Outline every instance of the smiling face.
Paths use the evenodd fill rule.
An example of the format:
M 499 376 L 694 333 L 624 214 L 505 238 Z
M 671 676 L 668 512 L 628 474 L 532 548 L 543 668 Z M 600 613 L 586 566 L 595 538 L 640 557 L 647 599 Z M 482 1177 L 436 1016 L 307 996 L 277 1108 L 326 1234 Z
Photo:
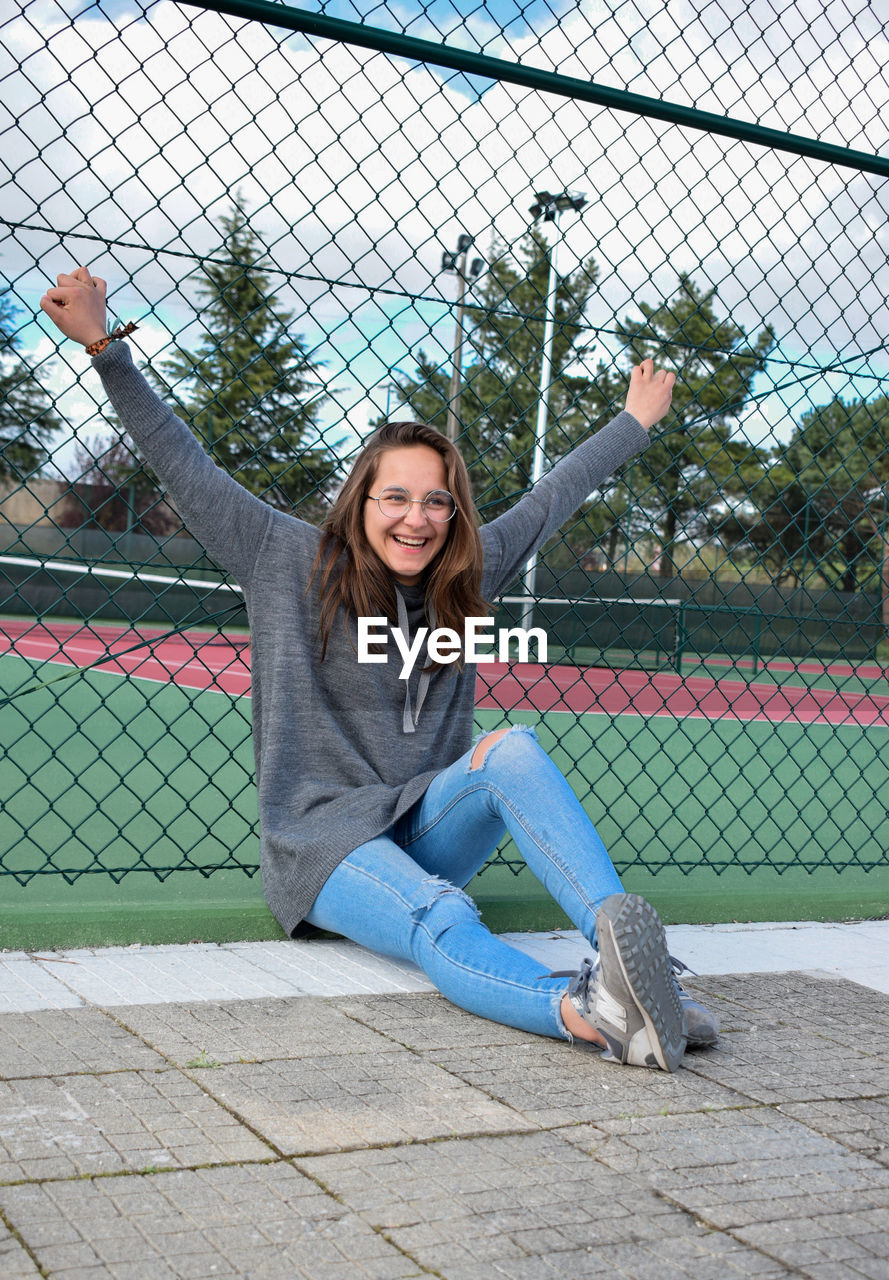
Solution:
M 394 520 L 384 516 L 375 500 L 365 499 L 364 528 L 369 545 L 398 581 L 405 585 L 414 585 L 445 544 L 451 524 L 432 521 L 427 517 L 419 503 L 412 503 L 408 513 Z M 411 498 L 423 499 L 432 491 L 447 489 L 447 475 L 443 458 L 434 448 L 422 444 L 387 449 L 381 454 L 369 492 L 379 496 L 388 486 L 397 486 L 407 491 Z

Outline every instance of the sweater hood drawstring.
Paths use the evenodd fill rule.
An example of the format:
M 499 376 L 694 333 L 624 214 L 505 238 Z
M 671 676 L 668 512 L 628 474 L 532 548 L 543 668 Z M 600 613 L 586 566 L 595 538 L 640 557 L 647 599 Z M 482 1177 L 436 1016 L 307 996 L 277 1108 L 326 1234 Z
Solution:
M 405 679 L 405 693 L 402 728 L 405 734 L 415 733 L 422 707 L 425 700 L 432 674 L 429 670 L 423 669 L 420 673 L 416 696 L 416 708 L 412 712 L 409 678 Z M 398 624 L 403 636 L 407 639 L 409 635 L 409 623 L 406 605 L 401 592 L 396 588 L 395 592 L 396 596 Z M 431 630 L 436 628 L 434 609 L 430 607 Z

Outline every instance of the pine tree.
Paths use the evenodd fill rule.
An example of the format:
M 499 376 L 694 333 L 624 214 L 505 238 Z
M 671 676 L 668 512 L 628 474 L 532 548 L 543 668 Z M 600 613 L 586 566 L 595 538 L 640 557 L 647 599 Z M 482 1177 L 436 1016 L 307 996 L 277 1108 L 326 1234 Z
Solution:
M 805 412 L 787 445 L 776 450 L 773 464 L 754 492 L 757 512 L 748 517 L 740 533 L 779 576 L 789 576 L 810 586 L 817 575 L 822 585 L 850 592 L 880 590 L 887 564 L 889 528 L 886 519 L 889 482 L 889 398 L 880 395 L 869 401 L 836 399 Z
M 544 236 L 534 228 L 512 252 L 501 242 L 495 242 L 477 302 L 466 307 L 465 329 L 470 356 L 463 370 L 461 405 L 462 433 L 458 441 L 472 477 L 474 492 L 486 519 L 496 515 L 508 499 L 531 484 L 550 261 Z M 550 466 L 599 425 L 609 410 L 613 379 L 601 365 L 594 379 L 582 370 L 585 308 L 595 285 L 597 269 L 591 260 L 559 280 L 557 289 L 546 451 Z M 421 352 L 415 377 L 398 382 L 400 397 L 418 418 L 445 430 L 450 373 Z
M 726 499 L 746 500 L 764 472 L 765 454 L 732 435 L 732 423 L 739 419 L 749 398 L 755 376 L 763 370 L 775 337 L 768 325 L 751 341 L 741 326 L 716 314 L 716 290 L 702 291 L 688 275 L 682 275 L 675 296 L 657 306 L 641 303 L 642 323 L 627 318 L 619 328 L 629 366 L 647 357 L 678 374 L 670 413 L 653 434 L 652 443 L 635 465 L 635 474 L 645 478 L 647 491 L 641 501 L 659 526 L 663 549 L 659 570 L 664 577 L 675 574 L 675 548 L 681 537 L 707 537 L 718 531 L 725 509 Z
M 281 308 L 271 288 L 269 272 L 263 268 L 261 248 L 242 199 L 236 196 L 231 212 L 221 219 L 222 259 L 204 262 L 199 286 L 200 316 L 206 334 L 195 352 L 178 347 L 173 356 L 161 362 L 153 376 L 163 396 L 192 426 L 216 461 L 251 491 L 286 511 L 299 504 L 304 515 L 317 515 L 317 496 L 327 483 L 335 461 L 322 440 L 317 421 L 326 396 L 320 389 L 319 365 L 310 361 L 303 339 L 291 331 L 295 316 Z
M 17 353 L 20 343 L 15 331 L 16 310 L 8 286 L 0 292 L 0 477 L 20 482 L 40 471 L 49 459 L 48 444 L 62 424 L 52 410 L 52 402 L 31 365 Z

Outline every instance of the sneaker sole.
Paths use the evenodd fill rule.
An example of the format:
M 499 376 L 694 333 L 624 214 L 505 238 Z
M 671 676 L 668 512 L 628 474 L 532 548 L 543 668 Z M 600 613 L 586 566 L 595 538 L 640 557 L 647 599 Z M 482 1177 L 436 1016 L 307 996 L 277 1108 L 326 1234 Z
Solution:
M 684 1018 L 674 981 L 664 929 L 657 912 L 643 897 L 628 895 L 614 895 L 604 901 L 598 912 L 596 926 L 603 971 L 615 964 L 643 1020 L 657 1065 L 669 1073 L 677 1070 L 686 1048 Z

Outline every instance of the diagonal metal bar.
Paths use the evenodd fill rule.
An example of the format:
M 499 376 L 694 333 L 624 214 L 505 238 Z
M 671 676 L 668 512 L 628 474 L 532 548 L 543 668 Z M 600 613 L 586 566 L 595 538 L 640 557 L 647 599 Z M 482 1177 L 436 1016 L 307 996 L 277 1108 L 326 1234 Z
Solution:
M 256 21 L 319 38 L 346 43 L 488 79 L 496 80 L 606 107 L 779 151 L 889 178 L 889 157 L 884 157 L 752 123 L 581 79 L 368 25 L 335 18 L 267 0 L 179 0 L 184 5 Z

